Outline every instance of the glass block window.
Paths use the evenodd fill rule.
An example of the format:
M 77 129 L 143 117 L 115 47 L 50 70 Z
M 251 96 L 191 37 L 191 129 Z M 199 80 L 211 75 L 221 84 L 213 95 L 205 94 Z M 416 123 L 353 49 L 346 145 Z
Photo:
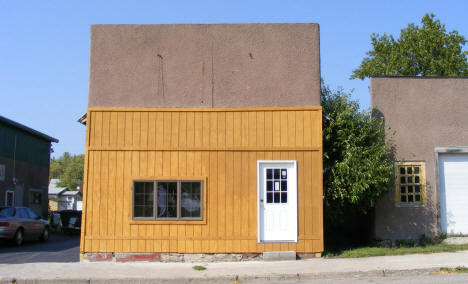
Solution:
M 288 182 L 287 184 L 288 173 L 287 169 L 277 168 L 266 168 L 266 203 L 287 203 L 288 197 L 287 188 Z
M 167 181 L 158 180 L 154 181 L 134 181 L 133 192 L 133 219 L 177 220 L 201 220 L 202 216 L 202 193 L 203 185 L 202 181 L 183 181 L 171 180 Z
M 425 204 L 425 189 L 426 185 L 425 180 L 425 162 L 397 162 L 395 166 L 396 172 L 396 205 L 420 205 Z

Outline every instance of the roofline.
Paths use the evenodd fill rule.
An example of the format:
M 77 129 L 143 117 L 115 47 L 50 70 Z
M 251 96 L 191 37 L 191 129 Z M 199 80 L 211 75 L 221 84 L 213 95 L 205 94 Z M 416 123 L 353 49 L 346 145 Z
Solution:
M 232 25 L 230 26 L 251 25 L 315 25 L 319 26 L 319 22 L 243 22 L 239 23 L 233 22 L 220 22 L 218 23 L 176 23 L 154 24 L 136 24 L 138 23 L 130 24 L 91 24 L 90 27 L 122 26 L 126 27 L 137 26 L 225 26 Z
M 398 78 L 403 79 L 405 78 L 410 79 L 468 79 L 468 76 L 370 76 L 371 79 L 378 78 Z
M 59 140 L 55 138 L 38 131 L 19 123 L 9 119 L 0 115 L 0 122 L 21 130 L 22 130 L 42 139 L 51 142 L 59 143 Z

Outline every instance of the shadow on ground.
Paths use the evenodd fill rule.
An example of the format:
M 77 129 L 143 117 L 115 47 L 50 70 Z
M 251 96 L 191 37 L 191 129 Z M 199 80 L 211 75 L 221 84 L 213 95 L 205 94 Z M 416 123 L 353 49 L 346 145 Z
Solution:
M 33 240 L 24 242 L 22 246 L 16 246 L 10 242 L 4 241 L 0 241 L 0 263 L 11 264 L 38 262 L 75 262 L 79 261 L 79 250 L 80 238 L 79 234 L 68 235 L 56 234 L 51 234 L 49 240 L 43 243 L 42 242 Z

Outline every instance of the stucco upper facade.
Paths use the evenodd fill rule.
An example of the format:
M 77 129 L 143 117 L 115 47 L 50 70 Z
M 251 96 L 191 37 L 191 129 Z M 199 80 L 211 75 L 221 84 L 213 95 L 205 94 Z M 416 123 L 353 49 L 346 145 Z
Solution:
M 89 107 L 241 107 L 264 106 L 295 106 L 320 105 L 320 76 L 319 25 L 307 24 L 215 24 L 193 25 L 95 25 L 91 27 L 90 78 Z
M 420 161 L 425 162 L 426 172 L 426 205 L 418 207 L 400 207 L 396 205 L 394 191 L 378 204 L 376 211 L 376 237 L 382 239 L 411 239 L 418 238 L 422 233 L 430 236 L 440 233 L 439 199 L 437 191 L 435 156 L 435 147 L 468 146 L 468 127 L 466 114 L 468 107 L 468 78 L 446 78 L 390 77 L 370 78 L 371 106 L 384 116 L 386 125 L 389 129 L 388 138 L 393 140 L 395 147 L 395 157 L 397 161 Z

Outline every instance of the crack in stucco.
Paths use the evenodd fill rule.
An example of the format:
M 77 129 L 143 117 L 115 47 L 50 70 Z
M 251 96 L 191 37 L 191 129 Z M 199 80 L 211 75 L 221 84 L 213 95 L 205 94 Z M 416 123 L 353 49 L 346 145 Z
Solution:
M 158 81 L 159 79 L 158 90 L 158 95 L 162 94 L 163 99 L 165 96 L 164 76 L 164 65 L 163 56 L 158 53 L 157 56 L 159 59 L 159 76 Z
M 212 47 L 211 58 L 211 70 L 212 68 L 211 77 L 211 86 L 212 84 L 211 93 L 211 107 L 214 107 L 214 96 L 215 84 L 214 67 L 214 60 L 213 49 Z

